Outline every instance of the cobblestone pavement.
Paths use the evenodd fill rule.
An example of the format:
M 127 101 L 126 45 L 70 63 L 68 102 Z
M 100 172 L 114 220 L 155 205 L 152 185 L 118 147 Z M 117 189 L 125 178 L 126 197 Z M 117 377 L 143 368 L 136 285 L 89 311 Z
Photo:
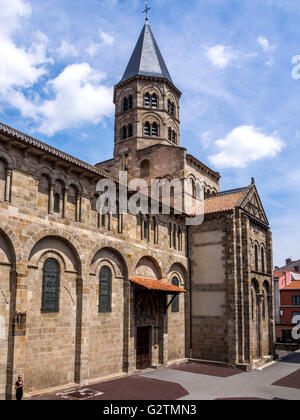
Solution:
M 36 400 L 140 400 L 197 400 L 206 399 L 211 400 L 220 399 L 237 400 L 242 399 L 255 400 L 259 399 L 272 400 L 300 400 L 300 351 L 283 357 L 276 362 L 262 369 L 245 372 L 216 366 L 193 363 L 158 370 L 150 369 L 137 375 L 90 386 L 80 389 L 76 389 L 34 398 Z

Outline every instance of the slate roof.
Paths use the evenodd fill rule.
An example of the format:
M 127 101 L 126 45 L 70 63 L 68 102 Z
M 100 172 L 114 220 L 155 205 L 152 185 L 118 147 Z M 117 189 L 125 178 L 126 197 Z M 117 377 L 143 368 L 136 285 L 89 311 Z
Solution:
M 223 192 L 207 198 L 204 203 L 204 211 L 205 215 L 211 214 L 218 213 L 233 211 L 238 204 L 240 200 L 244 197 L 245 193 L 249 191 L 249 187 L 241 189 Z
M 166 65 L 159 48 L 151 30 L 149 23 L 146 21 L 137 43 L 122 79 L 121 83 L 137 75 L 156 77 L 166 79 L 173 84 L 172 79 Z

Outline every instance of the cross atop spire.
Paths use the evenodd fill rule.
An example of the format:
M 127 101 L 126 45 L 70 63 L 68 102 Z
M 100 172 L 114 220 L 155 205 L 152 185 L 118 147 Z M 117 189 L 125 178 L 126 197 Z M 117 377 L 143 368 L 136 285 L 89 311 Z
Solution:
M 146 23 L 149 19 L 148 18 L 148 12 L 153 8 L 149 7 L 151 8 L 148 7 L 149 2 L 147 0 L 145 1 L 146 9 L 142 12 L 146 14 Z

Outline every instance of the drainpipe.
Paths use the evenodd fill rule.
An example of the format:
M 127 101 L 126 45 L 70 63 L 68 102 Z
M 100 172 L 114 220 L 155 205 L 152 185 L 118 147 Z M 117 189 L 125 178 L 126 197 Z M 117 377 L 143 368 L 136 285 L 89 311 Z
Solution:
M 188 261 L 189 273 L 189 277 L 190 297 L 190 348 L 189 353 L 190 351 L 189 357 L 192 358 L 193 356 L 192 347 L 193 343 L 192 330 L 193 329 L 192 322 L 192 285 L 191 266 L 190 254 L 189 237 L 189 233 L 190 226 L 187 226 L 187 231 L 186 250 Z

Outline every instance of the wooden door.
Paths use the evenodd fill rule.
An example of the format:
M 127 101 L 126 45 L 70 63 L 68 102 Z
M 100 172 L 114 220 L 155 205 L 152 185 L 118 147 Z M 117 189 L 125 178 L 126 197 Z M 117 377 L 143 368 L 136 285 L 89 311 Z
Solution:
M 150 367 L 150 327 L 143 327 L 141 328 L 137 328 L 137 369 L 141 370 L 146 369 Z

